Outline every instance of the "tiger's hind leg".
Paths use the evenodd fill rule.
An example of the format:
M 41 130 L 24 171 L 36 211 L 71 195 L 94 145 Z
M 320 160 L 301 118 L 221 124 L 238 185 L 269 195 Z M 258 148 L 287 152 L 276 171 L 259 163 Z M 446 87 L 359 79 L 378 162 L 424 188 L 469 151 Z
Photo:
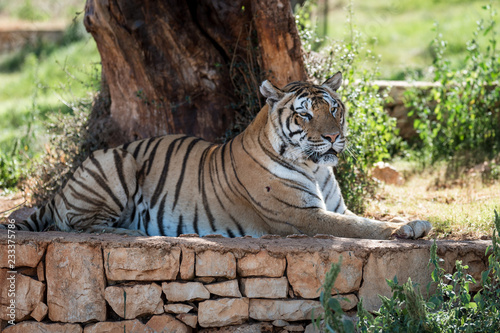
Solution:
M 53 199 L 39 209 L 36 209 L 28 218 L 24 219 L 20 219 L 19 216 L 12 216 L 17 212 L 15 212 L 8 218 L 9 224 L 10 229 L 12 225 L 15 230 L 30 231 L 35 231 L 37 232 L 49 230 L 54 225 L 53 222 L 54 221 L 53 216 L 55 204 L 54 203 L 54 199 Z M 7 229 L 7 224 L 0 224 L 0 229 Z
M 118 233 L 125 233 L 124 229 L 133 229 L 136 223 L 132 220 L 124 218 L 134 206 L 134 199 L 140 190 L 137 178 L 138 170 L 135 160 L 132 155 L 123 149 L 117 148 L 113 149 L 96 151 L 90 155 L 76 171 L 61 191 L 52 199 L 54 209 L 50 209 L 50 217 L 59 230 L 68 231 L 99 232 L 103 230 L 110 232 L 114 230 Z M 131 234 L 138 234 L 132 230 Z
M 6 229 L 8 228 L 17 230 L 30 231 L 42 231 L 46 229 L 48 225 L 44 223 L 36 223 L 33 221 L 37 221 L 37 216 L 44 214 L 44 211 L 41 212 L 35 208 L 29 208 L 25 207 L 11 213 L 5 221 L 6 222 L 0 221 L 0 229 Z M 25 217 L 26 210 L 34 210 L 35 211 Z M 45 207 L 50 205 L 51 203 L 49 202 Z M 8 222 L 9 226 L 6 226 Z

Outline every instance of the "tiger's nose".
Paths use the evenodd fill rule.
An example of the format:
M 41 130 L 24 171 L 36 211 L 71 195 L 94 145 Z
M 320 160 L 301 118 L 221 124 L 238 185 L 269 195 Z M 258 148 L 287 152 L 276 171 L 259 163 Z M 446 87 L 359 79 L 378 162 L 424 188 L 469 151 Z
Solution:
M 337 138 L 339 135 L 339 133 L 335 134 L 330 134 L 322 135 L 322 137 L 326 139 L 332 143 L 334 143 Z

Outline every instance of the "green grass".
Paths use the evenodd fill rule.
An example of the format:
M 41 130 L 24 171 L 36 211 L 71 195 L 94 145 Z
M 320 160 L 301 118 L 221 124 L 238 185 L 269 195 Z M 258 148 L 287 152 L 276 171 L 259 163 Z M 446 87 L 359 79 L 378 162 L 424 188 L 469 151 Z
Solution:
M 12 19 L 18 19 L 30 21 L 52 21 L 57 20 L 69 22 L 75 15 L 75 13 L 83 11 L 85 0 L 66 0 L 62 1 L 48 0 L 20 0 L 14 1 L 4 0 L 0 0 L 0 14 L 1 14 Z
M 73 43 L 57 49 L 52 53 L 44 57 L 38 58 L 32 53 L 28 54 L 20 70 L 10 73 L 0 72 L 0 149 L 8 151 L 14 146 L 15 140 L 24 136 L 27 131 L 27 127 L 31 124 L 34 135 L 38 138 L 43 137 L 44 133 L 43 122 L 48 120 L 52 114 L 59 112 L 66 113 L 71 112 L 70 104 L 77 99 L 87 97 L 100 80 L 96 65 L 100 60 L 94 41 L 90 39 Z
M 57 114 L 71 114 L 73 104 L 84 98 L 91 99 L 93 94 L 98 88 L 100 80 L 100 58 L 95 42 L 89 34 L 79 32 L 69 27 L 61 43 L 55 44 L 41 44 L 27 47 L 12 54 L 5 55 L 0 58 L 0 155 L 4 163 L 17 164 L 16 168 L 20 168 L 27 172 L 27 164 L 30 160 L 39 156 L 48 140 L 47 122 L 56 121 Z M 12 181 L 7 183 L 12 185 Z
M 438 22 L 444 40 L 448 41 L 448 47 L 445 57 L 450 60 L 455 68 L 460 68 L 466 52 L 466 42 L 473 38 L 472 33 L 475 29 L 477 20 L 487 17 L 487 12 L 481 8 L 490 1 L 454 0 L 449 1 L 429 0 L 416 1 L 410 0 L 393 1 L 375 0 L 354 0 L 353 4 L 355 28 L 363 34 L 367 41 L 368 47 L 381 56 L 381 78 L 388 79 L 404 79 L 408 72 L 416 73 L 417 78 L 430 79 L 429 73 L 434 57 L 430 43 L 435 37 L 434 22 Z M 328 18 L 327 36 L 334 39 L 340 39 L 346 36 L 348 0 L 333 4 L 330 0 L 330 8 Z M 323 27 L 323 23 L 318 21 L 318 27 Z M 492 5 L 498 7 L 498 2 L 494 1 Z M 494 28 L 500 32 L 500 27 Z

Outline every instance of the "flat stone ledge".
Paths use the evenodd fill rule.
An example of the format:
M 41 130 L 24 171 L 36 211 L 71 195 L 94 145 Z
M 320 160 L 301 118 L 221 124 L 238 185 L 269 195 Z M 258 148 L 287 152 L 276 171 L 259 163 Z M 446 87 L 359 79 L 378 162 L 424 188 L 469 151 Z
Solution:
M 433 245 L 433 240 L 375 240 L 343 238 L 339 237 L 319 238 L 314 237 L 294 238 L 245 238 L 168 237 L 157 236 L 147 237 L 134 237 L 109 234 L 94 234 L 55 232 L 38 232 L 16 231 L 16 246 L 29 244 L 42 249 L 52 243 L 83 243 L 91 245 L 98 245 L 104 248 L 121 248 L 128 247 L 139 248 L 143 247 L 150 248 L 161 248 L 167 250 L 177 247 L 192 249 L 198 254 L 208 250 L 223 253 L 232 252 L 237 259 L 242 258 L 249 253 L 257 254 L 262 250 L 266 250 L 270 254 L 277 257 L 300 253 L 323 253 L 326 257 L 331 253 L 350 252 L 358 258 L 366 260 L 370 254 L 377 254 L 382 255 L 388 252 L 404 252 L 415 249 L 429 249 Z M 442 257 L 448 252 L 456 253 L 459 258 L 471 253 L 484 257 L 486 247 L 492 244 L 490 240 L 459 241 L 437 240 L 438 250 L 438 255 Z M 7 244 L 8 240 L 6 230 L 0 230 L 0 246 Z

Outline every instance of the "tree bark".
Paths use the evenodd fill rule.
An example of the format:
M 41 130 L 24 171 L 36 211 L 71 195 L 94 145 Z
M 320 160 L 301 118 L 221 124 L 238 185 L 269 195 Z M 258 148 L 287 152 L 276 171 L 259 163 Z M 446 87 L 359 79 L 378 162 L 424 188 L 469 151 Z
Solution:
M 98 117 L 104 125 L 99 127 L 109 130 L 106 144 L 112 146 L 138 139 L 172 133 L 182 133 L 199 136 L 209 140 L 219 140 L 233 123 L 237 112 L 242 108 L 241 97 L 242 84 L 247 90 L 246 94 L 256 98 L 261 79 L 269 79 L 279 87 L 291 81 L 307 79 L 302 57 L 301 47 L 290 6 L 289 1 L 239 0 L 234 1 L 214 0 L 146 0 L 87 0 L 84 21 L 86 28 L 95 39 L 102 59 L 102 74 L 110 99 L 109 109 Z

